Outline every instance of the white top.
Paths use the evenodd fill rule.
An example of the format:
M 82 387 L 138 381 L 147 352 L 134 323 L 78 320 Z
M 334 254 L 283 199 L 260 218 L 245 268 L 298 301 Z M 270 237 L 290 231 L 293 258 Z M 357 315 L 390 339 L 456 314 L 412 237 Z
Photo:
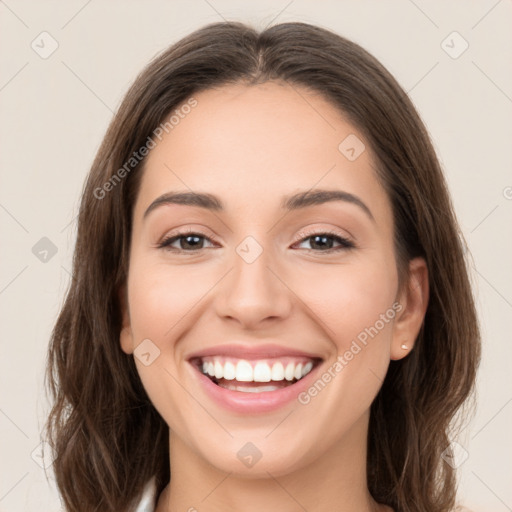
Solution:
M 157 498 L 156 493 L 156 487 L 154 478 L 147 482 L 145 487 L 140 501 L 134 512 L 154 512 L 155 510 Z

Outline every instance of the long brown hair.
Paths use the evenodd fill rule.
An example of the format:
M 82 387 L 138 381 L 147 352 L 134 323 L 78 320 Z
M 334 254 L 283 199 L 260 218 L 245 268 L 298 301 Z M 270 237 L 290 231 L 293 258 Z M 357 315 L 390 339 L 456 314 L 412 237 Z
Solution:
M 142 71 L 129 90 L 110 125 L 88 175 L 81 201 L 71 283 L 53 331 L 49 350 L 47 379 L 53 402 L 47 425 L 49 442 L 56 455 L 53 468 L 67 511 L 128 511 L 138 500 L 145 483 L 154 475 L 160 492 L 169 480 L 168 427 L 152 405 L 142 385 L 133 360 L 121 351 L 119 340 L 121 324 L 119 293 L 127 278 L 132 213 L 145 160 L 126 168 L 134 152 L 146 145 L 149 135 L 181 104 L 197 92 L 231 83 L 255 84 L 275 79 L 320 93 L 334 105 L 363 133 L 377 158 L 377 176 L 385 188 L 393 207 L 397 266 L 402 286 L 407 280 L 407 261 L 416 256 L 425 257 L 430 277 L 430 299 L 424 322 L 411 354 L 400 361 L 392 361 L 381 390 L 372 405 L 368 439 L 368 488 L 377 501 L 393 507 L 396 512 L 416 511 L 445 512 L 454 507 L 456 482 L 454 471 L 440 456 L 449 445 L 455 416 L 472 392 L 480 356 L 480 335 L 461 234 L 442 172 L 426 130 L 406 93 L 384 67 L 360 46 L 320 27 L 302 23 L 283 23 L 259 32 L 239 21 L 207 24 L 164 51 Z

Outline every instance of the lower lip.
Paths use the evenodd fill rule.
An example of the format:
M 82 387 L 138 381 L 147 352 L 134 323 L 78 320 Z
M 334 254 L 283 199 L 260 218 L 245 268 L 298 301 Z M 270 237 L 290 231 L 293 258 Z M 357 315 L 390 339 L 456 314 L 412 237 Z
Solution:
M 256 393 L 237 391 L 226 389 L 216 384 L 208 377 L 200 372 L 195 366 L 191 365 L 201 384 L 207 394 L 218 404 L 223 407 L 232 411 L 247 414 L 253 413 L 255 414 L 273 411 L 297 399 L 300 393 L 306 390 L 311 384 L 321 364 L 318 364 L 304 377 L 292 385 L 273 391 L 268 391 Z M 269 381 L 268 385 L 272 385 Z

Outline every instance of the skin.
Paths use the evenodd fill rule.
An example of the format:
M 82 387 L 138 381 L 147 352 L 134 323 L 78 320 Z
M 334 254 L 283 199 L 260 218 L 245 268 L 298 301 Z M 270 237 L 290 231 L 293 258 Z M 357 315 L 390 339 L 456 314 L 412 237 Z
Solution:
M 411 352 L 428 304 L 428 276 L 425 262 L 420 258 L 410 261 L 410 279 L 400 292 L 393 243 L 392 205 L 374 173 L 375 159 L 369 147 L 354 161 L 349 161 L 337 148 L 350 133 L 364 141 L 364 137 L 335 107 L 319 95 L 275 81 L 256 86 L 231 85 L 195 94 L 198 104 L 148 155 L 135 207 L 127 287 L 121 293 L 124 321 L 119 343 L 128 355 L 146 338 L 157 346 L 161 354 L 148 367 L 135 358 L 139 374 L 151 401 L 170 427 L 170 460 L 172 479 L 158 500 L 157 511 L 231 511 L 258 512 L 262 510 L 323 512 L 328 511 L 359 512 L 392 510 L 373 501 L 366 486 L 366 444 L 370 405 L 378 392 L 391 359 L 399 359 Z M 249 415 L 233 413 L 210 401 L 185 357 L 204 348 L 243 340 L 254 345 L 270 342 L 320 355 L 326 372 L 365 328 L 372 326 L 397 300 L 402 308 L 306 406 L 295 401 L 273 412 Z M 279 205 L 283 196 L 312 189 L 339 189 L 357 195 L 370 208 L 374 221 L 356 204 L 334 201 L 286 213 Z M 144 212 L 155 199 L 167 191 L 190 191 L 214 193 L 227 206 L 223 212 L 212 212 L 196 206 L 161 205 L 143 218 Z M 356 243 L 356 247 L 327 253 L 310 236 L 332 231 Z M 204 235 L 195 254 L 183 237 L 172 244 L 178 253 L 157 246 L 160 241 L 178 230 Z M 236 253 L 237 246 L 250 234 L 264 251 L 251 265 Z M 237 457 L 237 452 L 249 441 L 263 454 L 255 465 L 247 468 Z M 329 239 L 334 249 L 341 246 L 335 239 Z

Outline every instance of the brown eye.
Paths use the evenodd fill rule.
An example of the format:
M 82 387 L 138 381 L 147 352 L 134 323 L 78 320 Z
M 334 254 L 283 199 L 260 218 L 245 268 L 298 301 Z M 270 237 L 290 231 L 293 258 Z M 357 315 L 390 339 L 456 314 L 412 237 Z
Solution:
M 306 248 L 306 250 L 317 252 L 331 252 L 346 249 L 354 248 L 356 246 L 351 241 L 335 233 L 327 233 L 318 233 L 312 234 L 300 240 L 299 243 L 302 243 L 306 241 L 310 241 L 310 249 Z M 340 244 L 336 247 L 334 245 L 336 244 Z
M 200 250 L 209 247 L 204 247 L 204 242 L 208 240 L 211 244 L 211 239 L 200 233 L 183 233 L 181 234 L 177 234 L 166 238 L 157 246 L 171 251 L 184 252 L 191 252 Z M 177 241 L 178 243 L 178 247 L 172 247 Z

